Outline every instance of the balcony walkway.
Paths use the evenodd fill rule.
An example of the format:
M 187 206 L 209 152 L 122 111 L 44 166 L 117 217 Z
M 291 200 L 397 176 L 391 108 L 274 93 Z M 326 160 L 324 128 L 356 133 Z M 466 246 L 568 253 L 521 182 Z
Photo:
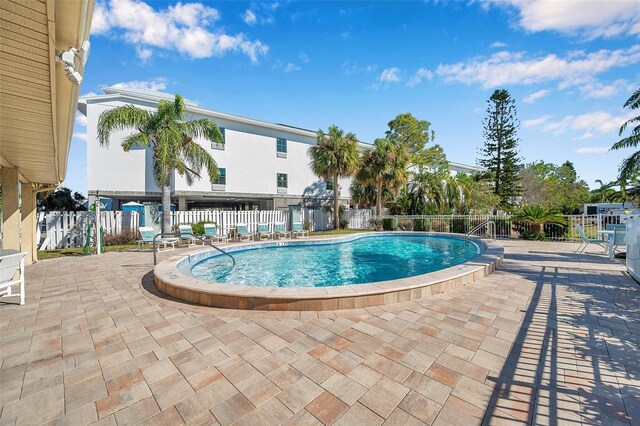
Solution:
M 626 274 L 622 260 L 609 261 L 602 253 L 572 254 L 575 244 L 505 241 L 506 259 L 500 270 L 469 286 L 417 301 L 360 310 L 270 313 L 229 311 L 192 306 L 168 300 L 156 293 L 150 279 L 152 253 L 127 252 L 43 261 L 27 268 L 27 303 L 23 307 L 0 302 L 0 424 L 139 424 L 278 424 L 407 425 L 539 424 L 640 425 L 640 286 Z

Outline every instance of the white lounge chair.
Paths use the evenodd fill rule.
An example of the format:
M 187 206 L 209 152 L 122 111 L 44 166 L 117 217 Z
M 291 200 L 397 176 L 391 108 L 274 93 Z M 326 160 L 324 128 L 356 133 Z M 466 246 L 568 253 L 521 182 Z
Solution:
M 186 240 L 188 241 L 188 247 L 191 247 L 196 245 L 196 240 L 195 235 L 194 235 L 192 226 L 187 224 L 183 224 L 185 225 L 179 225 L 179 231 L 180 235 L 179 237 L 181 241 Z
M 257 226 L 257 235 L 260 240 L 264 237 L 268 239 L 273 239 L 274 237 L 274 232 L 270 230 L 270 228 L 269 223 L 258 223 Z
M 236 229 L 237 235 L 241 242 L 242 241 L 250 241 L 255 235 L 255 233 L 249 231 L 248 225 L 245 223 L 237 223 L 236 225 Z
M 154 238 L 157 232 L 151 227 L 139 227 L 139 231 L 141 238 L 140 240 L 136 240 L 139 246 L 139 250 L 143 250 L 144 244 L 153 244 Z M 160 238 L 155 242 L 158 244 L 157 251 L 160 252 L 160 244 L 166 250 L 169 245 L 172 247 L 172 250 L 175 249 L 175 244 L 178 240 L 178 238 Z
M 301 222 L 293 222 L 292 225 L 292 233 L 293 237 L 299 237 L 306 238 L 310 235 L 308 230 L 304 230 L 303 226 Z
M 228 242 L 228 234 L 220 232 L 218 226 L 214 224 L 204 224 L 205 238 L 210 238 L 211 242 L 219 242 L 224 243 Z
M 279 223 L 275 223 L 275 236 L 280 239 L 289 238 L 291 238 L 292 233 L 291 232 L 286 230 L 286 224 L 283 222 Z
M 0 298 L 19 296 L 20 304 L 22 306 L 25 302 L 25 289 L 24 266 L 24 259 L 27 253 L 16 250 L 4 249 L 6 250 L 0 250 Z M 19 285 L 19 293 L 12 293 L 12 286 Z
M 603 239 L 591 239 L 586 236 L 584 231 L 582 227 L 578 224 L 574 224 L 577 230 L 582 241 L 578 249 L 574 252 L 578 253 L 582 253 L 586 248 L 590 244 L 595 244 L 601 246 L 606 253 L 608 241 Z

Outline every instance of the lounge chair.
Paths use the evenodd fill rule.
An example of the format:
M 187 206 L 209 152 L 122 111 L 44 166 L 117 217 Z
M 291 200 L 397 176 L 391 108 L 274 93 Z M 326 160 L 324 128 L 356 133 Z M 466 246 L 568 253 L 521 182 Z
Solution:
M 217 225 L 213 224 L 204 224 L 204 229 L 205 233 L 204 237 L 210 239 L 212 243 L 215 242 L 219 242 L 224 243 L 228 242 L 228 234 L 220 232 Z
M 586 236 L 584 231 L 582 227 L 578 224 L 574 224 L 582 240 L 581 244 L 575 252 L 578 253 L 583 253 L 586 248 L 589 244 L 593 244 L 600 245 L 606 253 L 608 241 L 603 239 L 591 239 Z
M 292 225 L 292 233 L 293 237 L 297 238 L 298 237 L 307 238 L 309 235 L 309 231 L 303 229 L 303 226 L 301 222 L 293 222 Z
M 286 224 L 283 222 L 279 223 L 275 223 L 275 236 L 280 239 L 289 238 L 291 238 L 292 233 L 291 232 L 286 230 Z
M 609 257 L 612 259 L 614 256 L 616 249 L 621 246 L 625 246 L 626 249 L 627 240 L 626 242 L 627 232 L 626 225 L 617 225 L 613 227 L 614 234 L 611 242 L 611 246 L 609 249 Z
M 264 236 L 268 239 L 273 239 L 274 237 L 274 232 L 270 230 L 270 228 L 269 223 L 258 223 L 257 226 L 257 231 L 258 239 L 261 240 Z
M 193 232 L 192 226 L 187 224 L 183 225 L 179 225 L 180 241 L 184 241 L 184 240 L 188 241 L 188 247 L 191 247 L 196 245 L 196 240 L 197 240 Z
M 27 253 L 16 250 L 8 249 L 0 250 L 0 298 L 19 296 L 19 304 L 22 305 L 25 303 L 25 290 L 24 267 L 24 259 Z M 15 285 L 19 285 L 19 293 L 13 293 L 11 287 Z M 18 274 L 16 279 L 13 278 L 16 277 L 16 273 Z
M 237 223 L 236 225 L 236 229 L 237 235 L 241 242 L 242 241 L 250 241 L 255 235 L 255 233 L 249 231 L 248 225 L 245 223 Z
M 154 238 L 157 232 L 151 227 L 139 227 L 139 232 L 141 236 L 141 240 L 137 240 L 139 247 L 141 251 L 146 243 L 153 244 Z M 160 252 L 160 244 L 166 250 L 168 245 L 172 246 L 172 250 L 175 249 L 175 244 L 178 240 L 178 238 L 160 238 L 155 242 L 158 244 L 157 251 Z

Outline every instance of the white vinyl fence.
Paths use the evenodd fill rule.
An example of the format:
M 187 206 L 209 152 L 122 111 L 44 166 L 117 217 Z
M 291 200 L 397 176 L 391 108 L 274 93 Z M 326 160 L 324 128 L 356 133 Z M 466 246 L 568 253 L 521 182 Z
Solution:
M 40 250 L 46 250 L 76 247 L 81 247 L 85 244 L 89 224 L 95 221 L 95 212 L 77 212 L 57 211 L 47 213 L 44 215 L 39 215 L 39 221 L 38 225 L 42 241 L 40 245 Z M 139 219 L 137 212 L 107 211 L 100 212 L 101 218 L 101 225 L 104 230 L 105 235 L 120 233 L 125 230 L 130 230 L 137 234 Z
M 519 238 L 523 232 L 531 229 L 529 224 L 513 221 L 510 216 L 474 215 L 386 216 L 382 218 L 393 219 L 393 229 L 453 233 L 465 234 L 477 225 L 489 220 L 496 222 L 497 238 Z M 39 230 L 42 236 L 37 238 L 41 243 L 40 250 L 74 247 L 82 247 L 86 241 L 88 224 L 95 220 L 95 212 L 51 212 L 46 214 L 39 214 Z M 184 211 L 172 212 L 172 226 L 202 222 L 215 223 L 226 231 L 240 223 L 246 223 L 251 231 L 255 231 L 258 223 L 269 223 L 272 227 L 277 223 L 289 223 L 289 210 L 272 210 L 270 211 Z M 607 224 L 623 223 L 627 216 L 609 215 L 575 215 L 565 217 L 568 225 L 544 225 L 543 229 L 548 239 L 555 241 L 576 241 L 580 238 L 574 225 L 578 224 L 584 229 L 587 237 L 597 238 L 597 231 L 605 228 Z M 101 221 L 106 235 L 119 233 L 129 230 L 136 235 L 139 225 L 139 216 L 136 212 L 104 211 L 101 215 Z M 323 209 L 302 209 L 302 222 L 312 230 L 317 231 L 333 229 L 333 217 L 330 211 Z M 349 209 L 345 213 L 349 229 L 367 229 L 371 227 L 371 221 L 374 217 L 369 209 Z M 482 228 L 477 234 L 485 232 Z

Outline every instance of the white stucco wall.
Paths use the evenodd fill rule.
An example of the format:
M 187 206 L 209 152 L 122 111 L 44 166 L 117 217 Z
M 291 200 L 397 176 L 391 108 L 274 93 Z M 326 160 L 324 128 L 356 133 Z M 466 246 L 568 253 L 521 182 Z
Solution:
M 288 177 L 288 185 L 287 196 L 302 197 L 307 187 L 322 181 L 310 171 L 308 150 L 315 142 L 315 138 L 290 132 L 284 126 L 281 131 L 229 120 L 213 119 L 221 127 L 225 129 L 225 150 L 213 149 L 210 143 L 203 140 L 196 141 L 208 151 L 216 161 L 219 167 L 226 169 L 226 180 L 225 193 L 268 196 L 277 196 L 277 173 L 286 173 Z M 104 110 L 127 104 L 134 104 L 140 107 L 148 107 L 146 103 L 129 99 L 125 101 L 89 102 L 86 107 L 87 117 L 87 171 L 88 189 L 90 193 L 98 190 L 104 193 L 140 193 L 161 192 L 153 180 L 150 150 L 134 149 L 125 153 L 120 145 L 122 140 L 133 131 L 118 131 L 111 135 L 109 147 L 100 147 L 97 138 L 97 124 L 99 116 Z M 212 191 L 210 180 L 203 169 L 202 177 L 189 186 L 184 177 L 175 176 L 172 188 L 178 193 L 189 192 L 221 194 L 221 191 Z M 276 141 L 278 137 L 287 139 L 287 158 L 277 158 Z M 351 179 L 340 179 L 341 198 L 348 198 Z M 190 114 L 190 118 L 203 118 L 198 114 Z

